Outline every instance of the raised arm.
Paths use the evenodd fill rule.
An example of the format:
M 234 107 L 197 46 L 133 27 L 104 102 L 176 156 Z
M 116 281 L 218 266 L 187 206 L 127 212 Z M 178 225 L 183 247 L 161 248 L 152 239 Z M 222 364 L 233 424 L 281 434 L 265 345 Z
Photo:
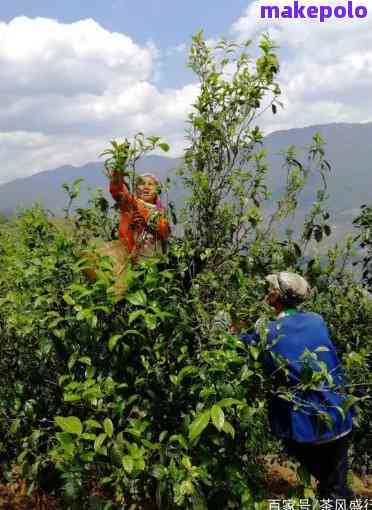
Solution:
M 110 183 L 110 192 L 113 198 L 119 205 L 121 209 L 125 208 L 128 204 L 135 205 L 136 201 L 135 197 L 129 192 L 124 182 L 123 175 L 119 171 L 115 170 L 112 175 Z

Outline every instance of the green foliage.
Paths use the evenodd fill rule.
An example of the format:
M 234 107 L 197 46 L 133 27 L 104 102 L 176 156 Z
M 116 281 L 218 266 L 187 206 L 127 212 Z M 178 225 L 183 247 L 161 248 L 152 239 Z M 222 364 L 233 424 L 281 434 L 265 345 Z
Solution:
M 359 245 L 362 250 L 363 256 L 361 261 L 363 272 L 362 276 L 363 280 L 370 290 L 372 287 L 372 206 L 362 205 L 360 215 L 355 219 L 353 223 L 359 229 L 359 234 L 356 239 L 359 243 Z
M 261 55 L 253 66 L 246 50 L 248 44 L 241 47 L 222 41 L 212 50 L 204 40 L 201 32 L 193 37 L 189 64 L 200 80 L 200 92 L 189 119 L 190 126 L 189 135 L 190 144 L 185 154 L 185 183 L 191 193 L 188 210 L 191 236 L 199 251 L 212 250 L 211 259 L 226 258 L 238 253 L 243 239 L 261 220 L 260 206 L 263 199 L 269 197 L 264 179 L 267 169 L 264 160 L 264 153 L 259 146 L 264 138 L 258 127 L 253 125 L 264 100 L 274 107 L 281 89 L 274 80 L 279 68 L 273 45 L 267 37 L 263 37 L 260 45 Z
M 4 214 L 0 213 L 0 225 L 1 225 L 7 222 L 8 220 L 8 219 Z
M 104 164 L 107 176 L 111 178 L 113 171 L 119 172 L 125 177 L 129 177 L 127 184 L 130 191 L 135 192 L 136 182 L 136 176 L 135 167 L 138 160 L 155 149 L 157 148 L 164 152 L 168 152 L 170 148 L 168 144 L 161 141 L 160 137 L 152 136 L 145 138 L 143 133 L 140 132 L 136 134 L 131 142 L 127 138 L 121 143 L 114 140 L 110 142 L 110 148 L 105 150 L 100 156 L 108 156 Z
M 170 240 L 167 256 L 136 265 L 129 273 L 125 299 L 117 300 L 109 256 L 102 258 L 95 282 L 85 280 L 81 255 L 90 239 L 110 240 L 118 216 L 98 191 L 87 208 L 70 212 L 80 184 L 66 185 L 69 201 L 64 222 L 55 221 L 37 205 L 0 228 L 0 376 L 9 383 L 0 387 L 0 452 L 4 475 L 14 462 L 21 466 L 23 477 L 65 497 L 64 508 L 141 509 L 151 505 L 163 509 L 240 509 L 261 508 L 265 499 L 264 456 L 280 451 L 280 445 L 269 435 L 265 402 L 268 394 L 280 390 L 288 400 L 292 395 L 278 389 L 262 370 L 261 354 L 265 352 L 265 321 L 271 314 L 263 304 L 263 276 L 269 271 L 292 269 L 307 275 L 315 291 L 308 306 L 325 316 L 343 359 L 352 389 L 360 403 L 356 436 L 369 456 L 368 427 L 372 411 L 365 395 L 371 383 L 371 301 L 346 268 L 353 246 L 333 247 L 322 261 L 312 249 L 327 235 L 326 175 L 329 170 L 324 155 L 324 142 L 314 136 L 306 165 L 298 161 L 293 147 L 284 156 L 288 179 L 271 217 L 263 214 L 271 195 L 264 180 L 268 171 L 261 148 L 262 134 L 251 122 L 266 98 L 274 113 L 279 90 L 274 80 L 278 67 L 272 43 L 263 37 L 260 56 L 252 69 L 245 49 L 222 42 L 214 54 L 199 33 L 194 39 L 189 62 L 201 80 L 201 91 L 190 119 L 190 143 L 182 172 L 191 196 L 184 215 L 184 236 Z M 276 225 L 296 212 L 298 197 L 311 172 L 318 172 L 323 180 L 298 240 L 276 234 Z M 223 318 L 230 315 L 234 321 L 245 321 L 250 328 L 260 316 L 261 344 L 247 348 L 227 328 Z M 329 375 L 321 366 L 319 371 L 304 370 L 302 384 L 311 389 Z M 107 153 L 116 168 L 128 149 L 128 145 L 112 144 L 112 151 Z M 355 443 L 356 462 L 365 463 Z M 153 149 L 160 140 L 152 138 L 148 141 Z

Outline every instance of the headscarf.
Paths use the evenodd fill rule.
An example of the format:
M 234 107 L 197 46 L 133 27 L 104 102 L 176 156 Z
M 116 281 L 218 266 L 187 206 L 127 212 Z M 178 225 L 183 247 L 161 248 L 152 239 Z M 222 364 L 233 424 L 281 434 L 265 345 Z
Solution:
M 271 288 L 279 290 L 281 296 L 286 299 L 293 299 L 299 302 L 303 301 L 310 296 L 311 292 L 310 286 L 306 280 L 300 275 L 295 273 L 287 272 L 280 272 L 275 274 L 271 274 L 266 277 L 265 280 Z

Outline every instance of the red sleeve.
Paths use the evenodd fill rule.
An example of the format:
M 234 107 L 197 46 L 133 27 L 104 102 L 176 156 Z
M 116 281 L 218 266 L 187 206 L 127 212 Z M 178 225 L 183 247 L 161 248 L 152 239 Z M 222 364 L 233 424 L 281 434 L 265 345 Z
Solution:
M 168 222 L 166 218 L 165 217 L 161 217 L 159 220 L 157 230 L 157 232 L 161 239 L 165 240 L 169 237 L 170 233 L 170 227 Z
M 134 204 L 135 200 L 133 196 L 128 190 L 124 182 L 123 176 L 119 171 L 114 171 L 110 183 L 110 192 L 114 200 L 119 203 L 121 209 L 122 208 L 129 203 Z

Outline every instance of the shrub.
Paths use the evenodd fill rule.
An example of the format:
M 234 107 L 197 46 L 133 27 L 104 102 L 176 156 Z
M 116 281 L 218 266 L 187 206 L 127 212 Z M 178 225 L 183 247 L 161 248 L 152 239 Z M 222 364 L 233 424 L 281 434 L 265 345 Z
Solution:
M 64 496 L 67 508 L 185 508 L 264 508 L 265 491 L 263 481 L 265 456 L 281 449 L 268 432 L 265 401 L 268 393 L 276 390 L 262 371 L 260 352 L 266 347 L 244 347 L 236 336 L 229 333 L 223 320 L 226 314 L 252 324 L 264 311 L 262 277 L 269 271 L 292 269 L 307 275 L 316 292 L 308 305 L 324 314 L 343 357 L 351 385 L 370 384 L 371 303 L 346 267 L 350 249 L 331 248 L 324 260 L 314 256 L 312 248 L 330 234 L 326 204 L 326 175 L 329 171 L 321 138 L 315 135 L 305 164 L 298 161 L 294 147 L 284 155 L 288 183 L 271 216 L 263 214 L 271 195 L 265 180 L 267 171 L 260 130 L 251 123 L 266 100 L 275 114 L 279 89 L 274 80 L 279 68 L 271 41 L 265 37 L 260 43 L 261 55 L 252 66 L 245 49 L 222 42 L 214 53 L 198 33 L 193 40 L 190 63 L 200 80 L 200 93 L 190 118 L 189 144 L 181 172 L 190 196 L 183 215 L 184 235 L 171 239 L 167 255 L 138 265 L 130 270 L 125 300 L 116 298 L 110 259 L 103 257 L 95 282 L 85 281 L 81 254 L 90 238 L 109 240 L 116 222 L 116 212 L 97 194 L 89 206 L 70 215 L 79 184 L 65 188 L 70 197 L 64 222 L 52 220 L 39 206 L 32 207 L 1 228 L 0 317 L 1 337 L 0 374 L 10 383 L 0 389 L 2 471 L 17 462 L 25 479 Z M 298 211 L 298 196 L 312 173 L 319 173 L 321 184 L 298 238 L 276 235 L 276 225 Z M 362 399 L 360 406 L 358 440 L 366 433 L 372 410 Z M 363 449 L 371 448 L 364 436 Z

